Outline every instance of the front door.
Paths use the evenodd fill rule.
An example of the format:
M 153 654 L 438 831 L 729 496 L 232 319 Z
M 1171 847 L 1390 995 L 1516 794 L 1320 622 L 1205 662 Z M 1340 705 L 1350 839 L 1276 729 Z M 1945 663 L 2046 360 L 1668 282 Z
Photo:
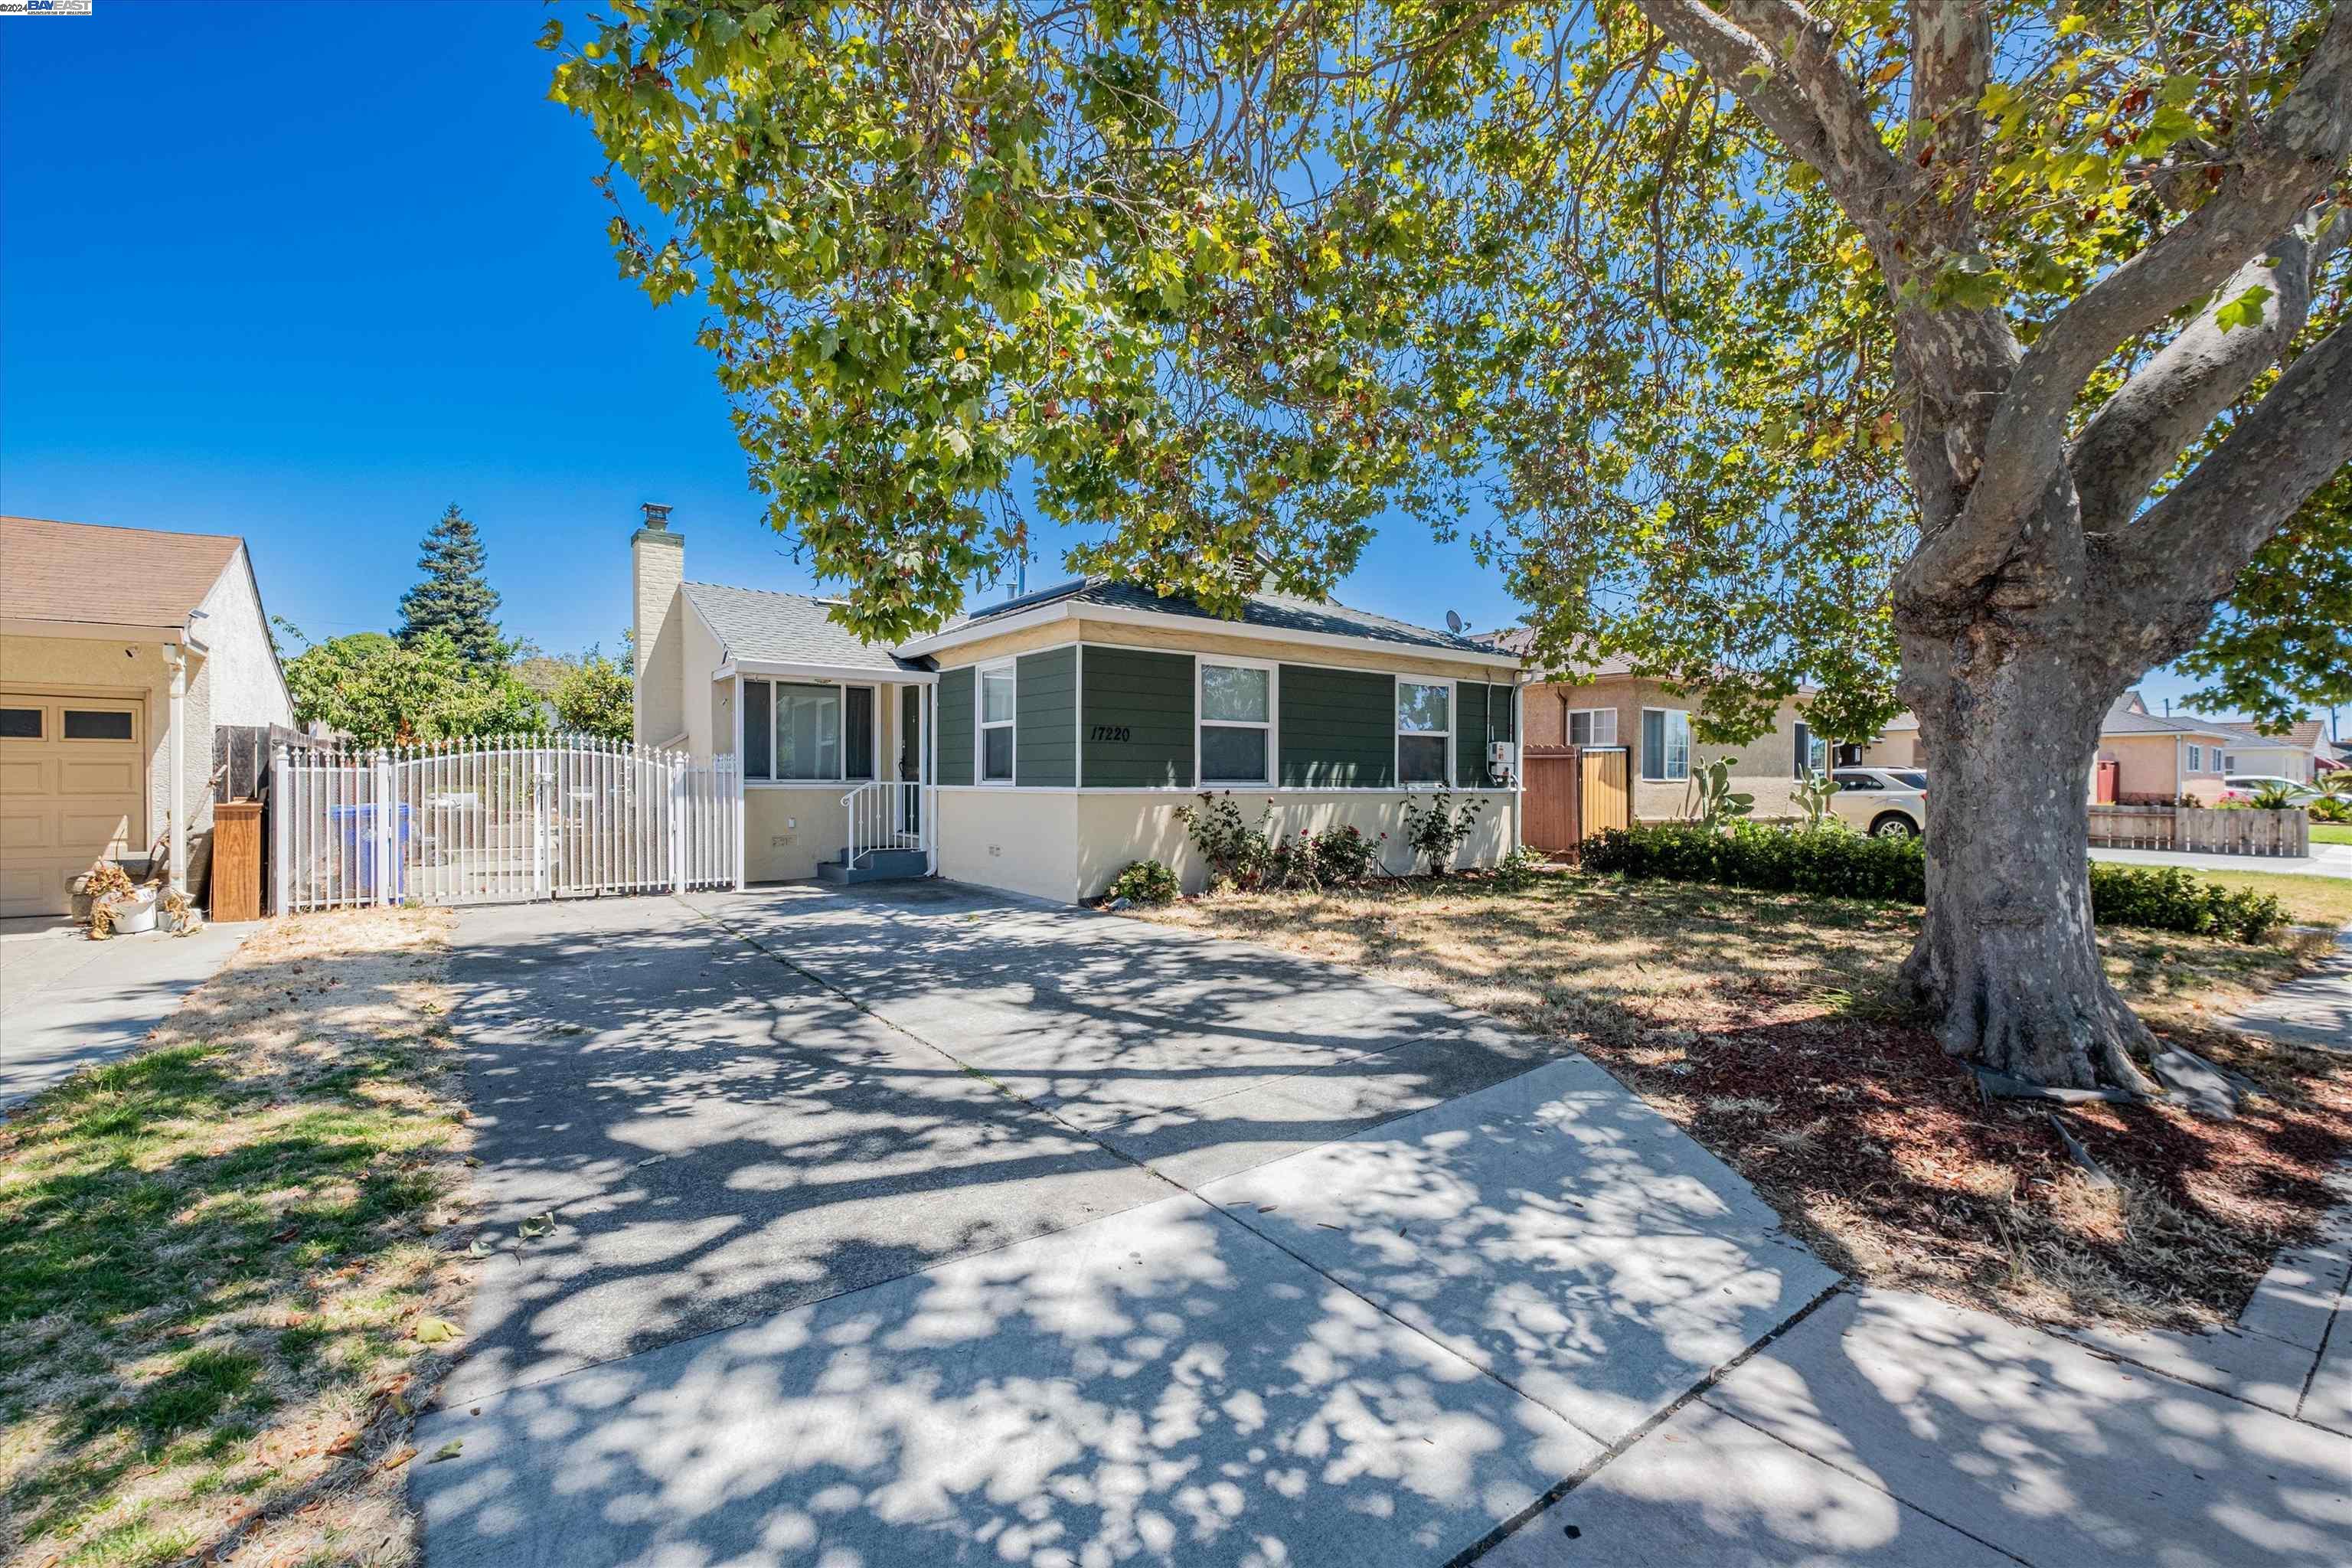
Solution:
M 898 778 L 904 784 L 919 784 L 921 775 L 921 718 L 922 687 L 908 685 L 898 687 L 900 714 L 900 735 Z M 919 839 L 920 825 L 919 790 L 907 789 L 899 792 L 903 800 L 901 832 Z

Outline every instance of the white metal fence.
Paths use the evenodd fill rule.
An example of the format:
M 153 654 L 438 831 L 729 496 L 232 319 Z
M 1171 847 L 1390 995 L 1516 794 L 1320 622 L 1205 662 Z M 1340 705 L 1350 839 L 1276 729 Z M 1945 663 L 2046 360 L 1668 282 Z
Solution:
M 272 789 L 276 908 L 282 911 L 405 902 L 458 905 L 740 886 L 741 789 L 734 757 L 697 763 L 683 753 L 575 736 L 476 737 L 433 745 L 374 751 L 276 749 Z

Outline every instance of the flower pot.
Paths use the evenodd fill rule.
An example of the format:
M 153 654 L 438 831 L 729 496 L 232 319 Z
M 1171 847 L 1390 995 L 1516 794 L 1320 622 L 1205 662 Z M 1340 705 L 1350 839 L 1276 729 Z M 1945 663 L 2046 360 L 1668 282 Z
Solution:
M 110 930 L 114 934 L 137 934 L 152 931 L 156 924 L 158 907 L 157 900 L 152 890 L 142 889 L 127 897 L 120 897 L 109 902 Z

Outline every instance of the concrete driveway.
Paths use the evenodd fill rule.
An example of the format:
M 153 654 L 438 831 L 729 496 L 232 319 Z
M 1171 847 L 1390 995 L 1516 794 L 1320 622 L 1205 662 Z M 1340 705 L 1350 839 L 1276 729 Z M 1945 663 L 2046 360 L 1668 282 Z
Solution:
M 1727 1170 L 1584 1058 L 1422 996 L 1239 943 L 929 883 L 485 910 L 460 922 L 457 1033 L 471 1054 L 481 1185 L 500 1251 L 485 1268 L 464 1358 L 423 1430 L 415 1480 L 432 1564 L 1239 1564 L 1842 1563 L 2320 1563 L 2352 1506 L 2317 1429 L 2189 1384 L 2123 1373 L 2080 1345 L 1847 1291 Z M 2181 1479 L 2163 1506 L 2068 1513 L 2069 1453 L 2108 1480 L 2193 1441 L 2211 1480 Z M 1845 1440 L 1849 1416 L 1905 1452 L 1899 1470 Z M 2021 1408 L 1983 1411 L 1988 1380 Z
M 205 926 L 186 938 L 152 932 L 93 942 L 78 927 L 60 921 L 22 920 L 0 931 L 0 1114 L 86 1067 L 100 1063 L 131 1050 L 192 992 L 219 971 L 256 926 Z

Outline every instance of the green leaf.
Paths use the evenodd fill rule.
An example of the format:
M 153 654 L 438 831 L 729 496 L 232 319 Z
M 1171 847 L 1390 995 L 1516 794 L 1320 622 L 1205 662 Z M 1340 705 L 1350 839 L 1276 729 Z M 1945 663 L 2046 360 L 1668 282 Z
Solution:
M 2242 327 L 2252 328 L 2262 326 L 2264 317 L 2263 306 L 2273 296 L 2273 291 L 2263 285 L 2253 285 L 2234 299 L 2218 307 L 2214 312 L 2216 322 L 2225 333 Z

